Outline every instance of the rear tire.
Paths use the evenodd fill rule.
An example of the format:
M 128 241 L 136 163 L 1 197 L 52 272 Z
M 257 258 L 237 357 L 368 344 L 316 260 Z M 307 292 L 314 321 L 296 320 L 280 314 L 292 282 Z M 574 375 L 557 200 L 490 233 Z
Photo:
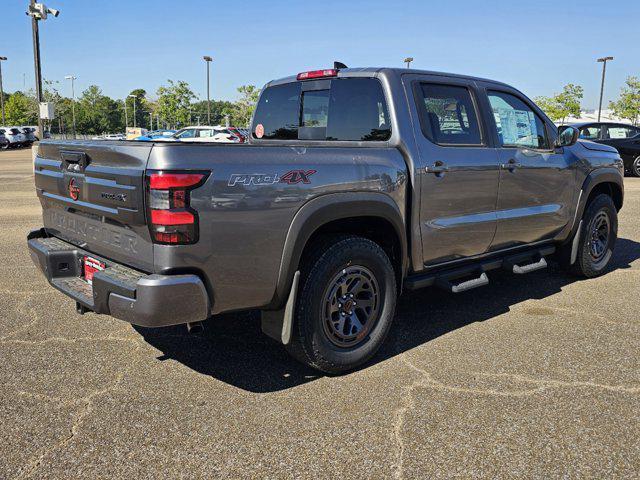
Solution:
M 640 156 L 639 156 L 634 159 L 634 160 L 631 165 L 630 172 L 631 175 L 635 177 L 640 177 Z
M 298 360 L 325 373 L 338 374 L 351 370 L 369 360 L 377 351 L 385 339 L 393 319 L 397 294 L 395 273 L 389 258 L 379 245 L 365 238 L 354 236 L 340 236 L 318 243 L 311 253 L 301 272 L 301 282 L 298 294 L 291 341 L 287 348 L 290 354 Z
M 611 260 L 617 237 L 618 220 L 615 206 L 610 196 L 605 194 L 600 194 L 592 200 L 587 207 L 582 219 L 582 224 L 575 263 L 569 265 L 573 241 L 564 246 L 564 254 L 565 264 L 570 272 L 576 275 L 588 278 L 594 278 L 604 273 Z

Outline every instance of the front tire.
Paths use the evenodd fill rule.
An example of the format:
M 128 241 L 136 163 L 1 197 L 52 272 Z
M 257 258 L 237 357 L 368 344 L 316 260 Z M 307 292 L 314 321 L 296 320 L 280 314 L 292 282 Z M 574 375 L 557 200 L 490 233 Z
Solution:
M 630 172 L 632 176 L 636 177 L 640 177 L 640 156 L 639 156 L 634 159 L 634 160 L 631 165 Z
M 577 248 L 576 260 L 569 268 L 571 272 L 579 276 L 590 278 L 596 277 L 604 273 L 611 260 L 617 237 L 618 222 L 617 217 L 617 211 L 610 196 L 601 193 L 589 204 L 583 216 L 579 242 Z M 566 246 L 570 248 L 571 244 Z
M 302 270 L 301 286 L 298 292 L 291 342 L 286 349 L 298 360 L 325 373 L 338 374 L 351 370 L 369 360 L 377 351 L 385 339 L 393 319 L 397 294 L 395 273 L 389 258 L 379 245 L 365 238 L 353 236 L 346 236 L 319 243 L 309 257 L 308 261 Z

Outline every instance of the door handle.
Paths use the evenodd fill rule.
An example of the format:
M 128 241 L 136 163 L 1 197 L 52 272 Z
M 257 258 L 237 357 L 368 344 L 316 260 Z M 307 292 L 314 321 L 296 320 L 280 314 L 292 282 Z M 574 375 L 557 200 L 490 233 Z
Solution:
M 519 163 L 515 161 L 517 160 L 513 159 L 509 159 L 507 163 L 505 164 L 501 164 L 501 168 L 505 170 L 513 171 L 518 168 L 520 168 L 523 166 Z
M 437 161 L 431 166 L 427 166 L 425 169 L 426 173 L 432 173 L 438 175 L 436 176 L 440 176 L 446 172 L 450 170 L 449 169 L 445 164 L 445 163 L 441 161 Z

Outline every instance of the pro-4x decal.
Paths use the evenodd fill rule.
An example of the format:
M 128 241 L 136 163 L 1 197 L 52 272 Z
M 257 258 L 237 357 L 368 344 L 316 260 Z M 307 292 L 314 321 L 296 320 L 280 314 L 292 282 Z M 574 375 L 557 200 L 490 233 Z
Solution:
M 310 184 L 311 182 L 310 178 L 317 170 L 291 170 L 281 175 L 276 173 L 266 174 L 262 173 L 244 174 L 231 174 L 228 182 L 228 186 L 234 186 L 239 184 L 244 186 L 257 185 L 255 186 L 272 185 L 276 183 L 297 184 L 299 183 Z

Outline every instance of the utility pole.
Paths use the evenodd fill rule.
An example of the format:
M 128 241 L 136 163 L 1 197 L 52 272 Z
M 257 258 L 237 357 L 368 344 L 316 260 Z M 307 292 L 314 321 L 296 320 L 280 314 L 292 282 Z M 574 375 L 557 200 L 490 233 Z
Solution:
M 39 110 L 39 104 L 43 101 L 42 92 L 41 65 L 39 39 L 39 33 L 38 18 L 34 13 L 31 15 L 34 55 L 34 64 L 36 88 L 36 97 L 38 105 L 38 132 L 39 138 L 44 138 L 43 124 Z M 30 7 L 35 9 L 35 0 L 30 0 Z
M 2 119 L 2 125 L 5 125 L 6 122 L 5 118 L 4 97 L 2 82 L 2 61 L 6 61 L 8 57 L 0 57 L 0 104 Z
M 212 60 L 212 56 L 202 56 L 206 63 L 206 69 L 207 75 L 206 73 L 207 83 L 207 124 L 211 126 L 211 120 L 210 97 L 210 64 Z
M 72 130 L 73 138 L 76 139 L 76 128 L 75 107 L 75 98 L 74 81 L 78 78 L 72 75 L 68 75 L 64 78 L 70 80 L 71 80 L 72 100 Z
M 36 86 L 36 94 L 38 105 L 38 130 L 39 138 L 43 138 L 44 135 L 42 119 L 39 110 L 40 104 L 43 100 L 43 94 L 41 72 L 40 45 L 39 44 L 39 21 L 47 19 L 48 13 L 56 17 L 60 14 L 59 10 L 49 8 L 45 5 L 41 3 L 36 3 L 35 0 L 31 0 L 26 14 L 31 16 L 34 57 L 35 80 Z
M 153 115 L 151 111 L 149 112 L 150 124 L 150 129 L 148 130 L 153 131 Z
M 414 59 L 413 57 L 408 57 L 404 59 L 404 63 L 408 64 L 407 65 L 407 69 L 411 68 L 410 67 L 410 63 L 415 60 Z
M 133 118 L 133 127 L 136 128 L 136 98 L 138 98 L 134 95 L 128 95 L 128 97 L 130 97 L 134 99 L 133 102 L 133 113 L 134 111 Z M 126 104 L 126 99 L 125 102 Z
M 125 134 L 128 127 L 128 122 L 127 105 L 127 98 L 125 98 L 124 103 L 125 121 Z
M 615 58 L 611 56 L 599 58 L 598 57 L 597 62 L 603 63 L 601 86 L 599 105 L 598 114 L 598 122 L 600 122 L 602 109 L 602 105 L 604 88 L 606 69 L 606 65 L 607 61 L 611 61 Z

